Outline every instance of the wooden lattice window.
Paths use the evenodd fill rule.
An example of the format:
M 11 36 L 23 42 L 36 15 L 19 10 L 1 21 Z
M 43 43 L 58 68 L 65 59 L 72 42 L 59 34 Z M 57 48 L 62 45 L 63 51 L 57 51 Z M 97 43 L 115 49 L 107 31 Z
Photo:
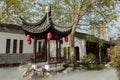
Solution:
M 23 40 L 20 40 L 19 45 L 19 53 L 23 53 Z
M 6 39 L 6 53 L 10 53 L 10 52 L 11 40 L 10 39 Z
M 17 53 L 17 40 L 15 38 L 13 41 L 13 53 Z

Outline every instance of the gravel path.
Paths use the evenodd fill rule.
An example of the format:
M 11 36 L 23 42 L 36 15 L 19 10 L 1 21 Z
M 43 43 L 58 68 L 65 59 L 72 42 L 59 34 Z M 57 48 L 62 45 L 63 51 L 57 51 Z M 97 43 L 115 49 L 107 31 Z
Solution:
M 115 70 L 114 70 L 111 68 L 107 68 L 107 69 L 99 71 L 79 71 L 71 73 L 65 74 L 59 74 L 53 77 L 42 79 L 43 80 L 117 80 L 117 78 Z
M 100 71 L 86 71 L 82 70 L 74 72 L 64 73 L 60 73 L 54 76 L 40 79 L 32 79 L 35 80 L 117 80 L 117 77 L 114 69 L 110 68 L 105 69 Z M 21 78 L 20 73 L 17 67 L 13 67 L 15 68 L 0 68 L 0 80 L 24 80 L 22 79 Z
M 0 80 L 20 80 L 20 74 L 18 70 L 19 69 L 15 67 L 13 68 L 0 68 Z

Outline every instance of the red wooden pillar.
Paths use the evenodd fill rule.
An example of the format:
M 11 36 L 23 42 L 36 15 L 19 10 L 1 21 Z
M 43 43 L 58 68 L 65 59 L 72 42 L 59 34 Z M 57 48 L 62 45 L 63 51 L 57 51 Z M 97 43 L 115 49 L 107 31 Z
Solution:
M 47 40 L 47 61 L 49 65 L 50 62 L 50 40 Z
M 59 52 L 58 53 L 59 57 L 59 61 L 61 61 L 61 44 L 62 44 L 60 40 L 59 41 Z
M 36 46 L 37 40 L 35 35 L 34 38 L 34 43 L 33 48 L 34 52 L 33 50 L 34 54 L 34 63 L 36 63 L 36 50 L 37 44 Z
M 59 58 L 58 46 L 58 40 L 56 40 L 56 62 L 58 62 Z
M 52 38 L 52 33 L 48 32 L 50 33 L 47 33 L 47 50 L 48 48 L 47 53 L 47 61 L 49 65 L 50 62 L 50 41 Z
M 70 60 L 70 47 L 68 47 L 68 60 Z
M 45 46 L 45 51 L 46 49 L 45 54 L 45 61 L 47 61 L 47 52 L 48 54 L 47 47 L 47 39 L 45 39 L 45 44 L 44 42 Z

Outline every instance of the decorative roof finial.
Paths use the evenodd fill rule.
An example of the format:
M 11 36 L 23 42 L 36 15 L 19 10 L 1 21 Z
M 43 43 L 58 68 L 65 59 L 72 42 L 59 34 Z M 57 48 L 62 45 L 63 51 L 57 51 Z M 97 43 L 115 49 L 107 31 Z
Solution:
M 46 6 L 45 12 L 48 12 L 46 13 L 50 12 L 51 8 L 50 6 Z

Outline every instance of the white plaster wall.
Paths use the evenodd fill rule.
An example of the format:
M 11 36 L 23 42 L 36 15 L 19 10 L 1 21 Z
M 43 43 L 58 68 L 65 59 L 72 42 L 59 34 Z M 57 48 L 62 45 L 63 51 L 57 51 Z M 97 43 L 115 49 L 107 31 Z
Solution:
M 50 56 L 52 57 L 56 57 L 56 40 L 51 40 L 50 43 Z
M 33 44 L 33 40 L 32 39 L 32 43 L 31 45 L 28 45 L 26 39 L 25 35 L 23 34 L 17 34 L 2 32 L 0 32 L 0 54 L 4 54 L 6 50 L 6 39 L 11 39 L 11 43 L 10 52 L 11 54 L 13 50 L 13 40 L 16 39 L 17 39 L 17 53 L 19 53 L 19 41 L 22 40 L 23 40 L 23 53 L 33 53 L 33 45 L 32 44 Z
M 29 46 L 26 40 L 26 38 L 24 34 L 17 34 L 2 32 L 0 32 L 0 54 L 4 54 L 6 50 L 6 39 L 11 39 L 11 45 L 10 50 L 11 48 L 10 52 L 12 55 L 13 51 L 12 53 L 13 49 L 13 40 L 16 39 L 17 39 L 17 53 L 19 53 L 19 41 L 22 40 L 23 40 L 23 53 L 33 53 L 33 41 L 32 39 L 32 44 L 30 45 Z M 80 58 L 84 56 L 85 54 L 86 56 L 86 50 L 85 43 L 86 45 L 85 41 L 76 37 L 75 40 L 75 46 L 78 46 L 79 48 Z M 50 56 L 52 57 L 56 57 L 56 41 L 55 40 L 51 40 L 50 43 L 50 48 L 51 46 L 50 53 L 51 53 Z M 69 42 L 65 42 L 64 37 L 63 40 L 63 44 L 61 45 L 62 49 L 61 47 L 62 52 L 61 50 L 62 55 L 60 56 L 63 56 L 63 47 L 69 47 Z M 41 41 L 41 45 L 43 45 L 44 40 L 39 40 L 38 42 Z M 37 42 L 37 47 L 38 47 L 38 43 Z M 38 52 L 38 48 L 37 49 Z
M 75 38 L 75 47 L 79 47 L 79 55 L 80 53 L 79 57 L 81 58 L 86 55 L 86 44 L 85 40 L 77 38 L 76 36 Z M 64 37 L 63 39 L 63 44 L 61 46 L 63 47 L 61 48 L 65 47 L 69 47 L 69 42 L 65 42 Z M 61 53 L 63 57 L 64 53 L 63 55 L 63 48 L 62 50 Z
M 80 58 L 81 58 L 86 55 L 86 44 L 85 40 L 80 39 L 76 37 L 75 40 L 75 47 L 78 46 L 79 48 Z

